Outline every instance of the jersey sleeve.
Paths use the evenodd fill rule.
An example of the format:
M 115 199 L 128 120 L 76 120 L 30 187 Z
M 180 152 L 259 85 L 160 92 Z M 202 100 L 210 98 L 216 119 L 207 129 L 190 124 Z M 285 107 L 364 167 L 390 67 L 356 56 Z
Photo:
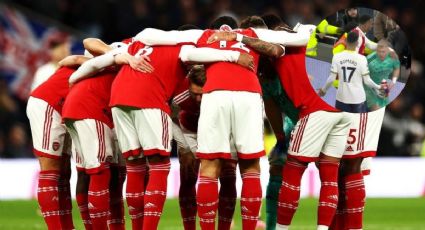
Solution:
M 365 57 L 361 55 L 359 55 L 360 59 L 360 72 L 362 76 L 370 75 L 369 74 L 368 62 L 366 58 L 367 57 Z
M 265 29 L 252 29 L 258 37 L 260 39 L 267 42 L 279 44 L 286 46 L 303 46 L 307 45 L 308 42 L 311 34 L 314 30 L 315 26 L 305 25 L 300 26 L 300 27 L 296 33 L 292 33 L 285 31 L 276 31 Z
M 396 59 L 392 59 L 393 61 L 393 68 L 395 69 L 400 68 L 400 62 L 398 58 Z
M 195 62 L 206 63 L 222 61 L 231 62 L 237 62 L 238 59 L 240 54 L 238 51 L 224 50 L 220 50 L 212 48 L 202 47 L 204 48 L 197 48 L 191 45 L 185 45 L 181 48 L 179 56 L 180 58 L 183 62 Z
M 338 67 L 336 57 L 335 55 L 332 60 L 332 62 L 330 72 L 334 74 L 337 74 Z
M 197 30 L 175 31 L 177 30 L 169 31 L 165 31 L 157 29 L 151 28 L 147 28 L 142 31 L 134 37 L 134 40 L 139 41 L 147 45 L 176 45 L 184 43 L 196 44 L 198 40 L 203 34 L 203 30 Z

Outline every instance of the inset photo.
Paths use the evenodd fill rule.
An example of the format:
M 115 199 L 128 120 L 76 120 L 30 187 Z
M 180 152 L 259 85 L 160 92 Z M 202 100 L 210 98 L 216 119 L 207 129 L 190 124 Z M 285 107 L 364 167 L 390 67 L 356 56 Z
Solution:
M 399 26 L 390 16 L 373 9 L 359 7 L 342 10 L 323 19 L 317 26 L 308 43 L 306 54 L 306 65 L 308 74 L 312 77 L 312 83 L 317 93 L 330 105 L 345 112 L 360 113 L 374 111 L 387 105 L 397 97 L 406 85 L 410 73 L 411 57 L 411 52 L 406 35 Z

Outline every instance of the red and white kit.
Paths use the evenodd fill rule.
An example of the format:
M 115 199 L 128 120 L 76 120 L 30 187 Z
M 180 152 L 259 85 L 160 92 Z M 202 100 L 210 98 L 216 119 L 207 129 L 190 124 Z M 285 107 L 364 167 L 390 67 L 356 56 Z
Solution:
M 265 155 L 263 139 L 263 103 L 261 95 L 261 88 L 256 74 L 256 70 L 252 71 L 235 64 L 223 62 L 216 62 L 206 66 L 207 81 L 203 89 L 204 93 L 201 105 L 201 113 L 198 126 L 198 144 L 197 157 L 202 158 L 211 159 L 218 158 L 231 159 L 231 138 L 234 140 L 238 158 L 247 159 L 258 158 Z M 252 50 L 241 42 L 233 41 L 229 42 L 223 41 L 207 44 L 207 39 L 217 31 L 211 30 L 206 30 L 202 35 L 198 41 L 198 47 L 206 47 L 229 50 L 236 50 L 243 53 L 247 53 L 253 56 L 256 69 L 258 67 L 259 54 Z M 237 31 L 238 33 L 252 37 L 257 37 L 256 33 L 251 29 Z
M 300 160 L 309 162 L 317 160 L 321 153 L 338 158 L 342 157 L 348 133 L 348 129 L 351 123 L 351 118 L 348 113 L 344 113 L 332 107 L 322 100 L 315 92 L 305 72 L 305 61 L 298 60 L 305 60 L 305 47 L 286 47 L 286 55 L 278 59 L 275 64 L 284 88 L 288 96 L 294 104 L 294 106 L 300 110 L 300 118 L 295 127 L 291 135 L 291 140 L 288 153 Z
M 63 106 L 62 118 L 64 119 L 71 137 L 73 141 L 75 149 L 74 157 L 78 169 L 84 170 L 88 173 L 96 173 L 104 167 L 106 162 L 114 163 L 118 163 L 118 149 L 116 145 L 111 112 L 109 105 L 111 86 L 115 76 L 116 72 L 104 71 L 95 76 L 79 82 L 73 86 Z
M 191 152 L 196 155 L 198 145 L 197 140 L 198 136 L 197 135 L 198 124 L 200 113 L 200 104 L 195 101 L 190 95 L 188 88 L 190 83 L 187 77 L 179 86 L 176 93 L 176 96 L 173 98 L 172 103 L 180 108 L 178 115 L 178 125 L 173 121 L 173 139 L 176 141 L 179 148 L 185 149 L 186 152 Z M 231 140 L 231 155 L 233 160 L 237 160 L 236 148 L 234 144 L 232 137 Z
M 157 153 L 168 156 L 171 150 L 172 126 L 171 120 L 169 115 L 170 109 L 168 102 L 175 91 L 177 84 L 185 78 L 185 72 L 179 57 L 181 46 L 161 46 L 153 47 L 147 46 L 140 42 L 133 42 L 128 49 L 128 53 L 136 57 L 142 55 L 149 56 L 151 60 L 150 64 L 155 68 L 154 73 L 148 74 L 139 72 L 133 69 L 128 65 L 124 65 L 121 69 L 112 85 L 110 106 L 112 106 L 112 113 L 120 148 L 123 153 L 124 157 L 141 157 Z
M 38 156 L 53 158 L 57 159 L 61 157 L 63 152 L 70 154 L 70 142 L 65 144 L 66 129 L 62 122 L 61 116 L 63 103 L 69 92 L 69 85 L 68 80 L 70 76 L 75 70 L 71 68 L 61 67 L 51 77 L 32 92 L 28 101 L 27 108 L 27 113 L 30 123 L 33 143 L 34 153 Z
M 173 138 L 177 143 L 178 147 L 183 149 L 187 152 L 191 152 L 195 154 L 197 149 L 197 134 L 198 122 L 200 114 L 200 104 L 195 101 L 190 95 L 189 89 L 189 79 L 185 78 L 179 85 L 171 103 L 175 106 L 179 106 L 180 110 L 178 114 L 178 123 L 173 122 Z
M 352 122 L 348 136 L 346 148 L 344 154 L 343 158 L 371 157 L 375 157 L 379 139 L 380 133 L 385 112 L 385 107 L 374 111 L 366 113 L 354 113 L 350 114 L 352 117 Z
M 364 175 L 369 175 L 371 170 L 372 165 L 372 157 L 376 156 L 380 133 L 385 113 L 385 107 L 368 113 L 358 113 L 352 114 L 353 118 L 353 123 L 352 123 L 347 141 L 347 145 L 344 154 L 343 158 L 363 157 L 363 160 L 361 166 L 361 170 Z

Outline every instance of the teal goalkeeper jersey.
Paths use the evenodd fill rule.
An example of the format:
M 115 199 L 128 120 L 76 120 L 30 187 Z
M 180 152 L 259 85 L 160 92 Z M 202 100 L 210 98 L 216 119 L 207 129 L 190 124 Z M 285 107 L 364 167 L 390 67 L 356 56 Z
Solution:
M 388 54 L 384 60 L 380 59 L 375 51 L 371 54 L 367 56 L 368 66 L 371 78 L 376 84 L 380 84 L 383 79 L 388 80 L 392 75 L 392 73 L 395 69 L 400 67 L 400 63 L 398 59 L 394 59 Z M 388 105 L 388 98 L 382 98 L 377 95 L 371 88 L 365 87 L 367 103 L 369 108 L 376 106 L 381 107 Z
M 285 135 L 287 131 L 285 127 L 293 127 L 293 124 L 297 124 L 299 112 L 295 107 L 292 102 L 288 97 L 282 86 L 279 78 L 276 76 L 270 79 L 264 79 L 260 81 L 262 89 L 264 99 L 273 99 L 279 107 L 284 114 L 290 119 L 285 119 L 285 123 L 284 126 L 285 130 Z M 292 124 L 286 124 L 291 120 Z

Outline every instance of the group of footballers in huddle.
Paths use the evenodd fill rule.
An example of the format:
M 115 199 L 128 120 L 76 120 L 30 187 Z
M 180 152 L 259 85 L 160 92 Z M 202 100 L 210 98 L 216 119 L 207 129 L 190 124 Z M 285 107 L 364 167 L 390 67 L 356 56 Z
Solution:
M 181 183 L 179 199 L 184 229 L 195 229 L 198 214 L 201 229 L 215 229 L 218 212 L 218 229 L 230 229 L 236 202 L 236 165 L 239 165 L 242 182 L 240 203 L 243 229 L 256 229 L 262 198 L 259 159 L 265 155 L 263 137 L 263 110 L 271 123 L 277 142 L 269 156 L 270 166 L 270 177 L 266 195 L 267 229 L 288 229 L 298 206 L 301 178 L 309 162 L 315 162 L 319 170 L 321 185 L 318 208 L 317 229 L 361 229 L 365 197 L 363 178 L 360 165 L 363 157 L 374 155 L 384 110 L 370 113 L 352 114 L 343 112 L 330 106 L 319 97 L 311 85 L 305 69 L 305 47 L 316 26 L 299 24 L 291 29 L 275 14 L 262 17 L 252 16 L 244 19 L 239 26 L 232 17 L 224 16 L 213 21 L 209 29 L 201 30 L 191 25 L 185 25 L 174 31 L 166 31 L 150 28 L 145 29 L 133 38 L 107 45 L 97 39 L 84 39 L 85 55 L 72 55 L 61 61 L 61 67 L 45 82 L 33 91 L 28 101 L 27 112 L 31 127 L 35 153 L 38 157 L 41 169 L 38 184 L 38 200 L 42 214 L 49 230 L 74 229 L 71 212 L 70 170 L 71 140 L 74 148 L 72 154 L 77 166 L 78 176 L 76 196 L 82 219 L 86 229 L 124 229 L 123 183 L 127 180 L 125 193 L 132 229 L 157 229 L 166 198 L 167 178 L 170 168 L 171 140 L 176 140 L 181 165 Z

